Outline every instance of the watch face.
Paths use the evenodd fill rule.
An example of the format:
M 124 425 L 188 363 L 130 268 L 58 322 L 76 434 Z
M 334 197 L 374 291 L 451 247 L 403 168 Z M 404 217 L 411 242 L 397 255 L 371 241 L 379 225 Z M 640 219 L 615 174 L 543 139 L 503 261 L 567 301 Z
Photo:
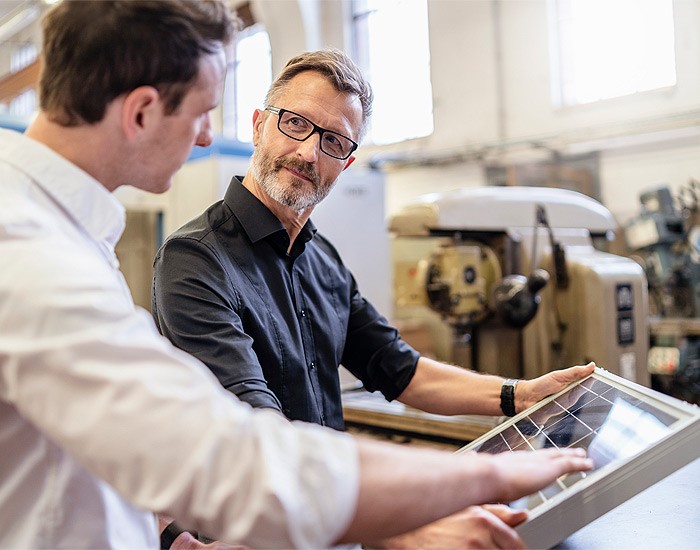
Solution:
M 510 504 L 514 508 L 529 510 L 529 519 L 517 529 L 529 547 L 550 547 L 581 527 L 677 469 L 676 463 L 685 464 L 700 456 L 700 408 L 637 385 L 597 368 L 594 374 L 524 411 L 462 449 L 490 453 L 539 449 L 551 447 L 583 447 L 594 462 L 594 470 L 586 473 L 567 474 L 543 490 Z

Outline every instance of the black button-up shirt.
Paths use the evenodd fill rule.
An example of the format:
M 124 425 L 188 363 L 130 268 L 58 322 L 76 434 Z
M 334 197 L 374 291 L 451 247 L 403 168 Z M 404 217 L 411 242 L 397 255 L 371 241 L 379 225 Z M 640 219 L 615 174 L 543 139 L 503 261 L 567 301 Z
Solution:
M 344 428 L 338 371 L 340 363 L 361 380 L 369 391 L 380 391 L 391 401 L 405 389 L 414 374 L 419 354 L 400 338 L 397 331 L 362 297 L 351 274 L 332 245 L 318 233 L 310 220 L 304 225 L 288 256 L 289 237 L 282 223 L 234 177 L 223 199 L 169 237 L 156 256 L 152 308 L 159 330 L 178 347 L 196 356 L 212 370 L 223 386 L 253 406 L 277 409 L 290 419 L 318 423 L 338 429 Z

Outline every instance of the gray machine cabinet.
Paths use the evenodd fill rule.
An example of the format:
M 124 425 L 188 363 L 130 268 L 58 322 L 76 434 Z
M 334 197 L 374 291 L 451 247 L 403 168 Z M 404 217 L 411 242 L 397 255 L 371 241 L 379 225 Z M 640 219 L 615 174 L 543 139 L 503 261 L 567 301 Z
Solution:
M 700 456 L 700 408 L 642 386 L 596 367 L 591 376 L 540 402 L 496 427 L 457 452 L 473 451 L 493 453 L 553 447 L 584 447 L 596 465 L 591 472 L 565 475 L 542 491 L 511 503 L 512 507 L 529 510 L 529 519 L 516 529 L 530 548 L 550 548 L 581 528 L 627 500 Z

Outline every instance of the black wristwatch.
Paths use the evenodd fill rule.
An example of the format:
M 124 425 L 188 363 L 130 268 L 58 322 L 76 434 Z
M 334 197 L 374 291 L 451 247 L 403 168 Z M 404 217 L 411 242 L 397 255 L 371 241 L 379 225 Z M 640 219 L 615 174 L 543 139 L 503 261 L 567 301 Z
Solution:
M 167 525 L 160 535 L 160 546 L 161 550 L 168 550 L 176 538 L 183 532 L 189 532 L 196 540 L 199 536 L 197 531 L 190 530 L 183 528 L 174 521 Z
M 501 389 L 500 398 L 500 405 L 504 415 L 511 417 L 516 415 L 515 404 L 515 390 L 516 386 L 519 381 L 518 379 L 508 379 L 504 381 Z

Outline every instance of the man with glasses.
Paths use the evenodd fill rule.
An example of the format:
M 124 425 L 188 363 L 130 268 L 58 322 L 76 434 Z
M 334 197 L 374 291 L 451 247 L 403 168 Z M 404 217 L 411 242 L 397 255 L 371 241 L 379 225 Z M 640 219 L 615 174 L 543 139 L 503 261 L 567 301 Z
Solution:
M 332 244 L 317 232 L 310 218 L 313 208 L 327 196 L 341 172 L 351 165 L 371 113 L 372 91 L 354 63 L 337 49 L 304 53 L 290 60 L 268 90 L 264 108 L 253 113 L 253 141 L 255 148 L 250 169 L 243 178 L 234 177 L 223 199 L 173 234 L 156 255 L 152 309 L 160 331 L 179 347 L 196 356 L 210 368 L 224 387 L 254 407 L 274 409 L 290 419 L 344 429 L 338 368 L 340 363 L 363 382 L 365 388 L 422 410 L 442 414 L 514 414 L 591 372 L 593 365 L 549 373 L 537 379 L 515 383 L 496 376 L 484 375 L 424 358 L 401 339 L 397 331 L 361 295 L 352 276 Z M 501 518 L 507 523 L 515 521 L 512 513 Z

